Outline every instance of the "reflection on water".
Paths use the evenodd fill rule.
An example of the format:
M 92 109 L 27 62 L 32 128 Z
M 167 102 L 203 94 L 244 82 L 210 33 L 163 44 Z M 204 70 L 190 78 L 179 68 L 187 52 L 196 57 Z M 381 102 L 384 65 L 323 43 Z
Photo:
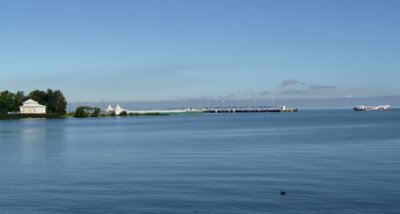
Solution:
M 400 111 L 363 113 L 340 110 L 330 111 L 305 111 L 293 114 L 232 114 L 118 118 L 47 120 L 30 119 L 15 121 L 0 121 L 0 213 L 207 213 L 283 213 L 393 213 L 400 209 L 400 157 L 398 153 L 400 149 Z M 289 194 L 283 197 L 278 193 L 283 190 Z
M 61 157 L 64 149 L 65 128 L 66 125 L 65 120 L 57 120 L 31 119 L 24 119 L 17 121 L 9 121 L 1 122 L 0 143 L 2 148 L 7 148 L 6 152 L 12 152 L 5 155 L 12 155 L 18 157 L 17 161 L 23 161 L 28 162 L 40 158 L 48 156 L 56 155 L 57 157 Z

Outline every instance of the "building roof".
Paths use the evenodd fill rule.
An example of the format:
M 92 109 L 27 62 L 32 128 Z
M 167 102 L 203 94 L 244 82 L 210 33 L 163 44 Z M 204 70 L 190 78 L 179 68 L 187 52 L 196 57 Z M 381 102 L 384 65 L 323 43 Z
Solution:
M 118 104 L 115 110 L 118 111 L 124 111 L 124 109 L 119 106 L 121 105 Z
M 24 100 L 23 104 L 37 104 L 39 103 L 31 99 L 29 99 L 25 101 Z
M 107 112 L 111 111 L 115 111 L 114 110 L 111 106 L 110 104 L 106 110 Z
M 38 103 L 38 102 L 31 99 L 29 99 L 23 102 L 23 106 L 21 107 L 45 107 L 45 106 Z

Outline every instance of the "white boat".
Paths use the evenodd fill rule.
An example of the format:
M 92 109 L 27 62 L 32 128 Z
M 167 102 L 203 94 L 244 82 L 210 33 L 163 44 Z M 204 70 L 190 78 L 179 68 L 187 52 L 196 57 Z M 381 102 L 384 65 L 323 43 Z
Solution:
M 373 106 L 369 106 L 359 105 L 361 106 L 357 106 L 353 107 L 353 110 L 358 111 L 379 111 L 390 110 L 391 108 L 391 106 L 389 105 Z

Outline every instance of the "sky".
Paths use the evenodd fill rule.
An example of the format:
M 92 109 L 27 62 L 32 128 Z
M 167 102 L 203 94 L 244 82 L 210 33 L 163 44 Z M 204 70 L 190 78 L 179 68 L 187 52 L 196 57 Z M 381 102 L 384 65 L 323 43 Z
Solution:
M 294 99 L 372 97 L 400 95 L 400 12 L 400 1 L 380 0 L 373 1 L 365 0 L 308 0 L 302 1 L 276 0 L 123 0 L 0 0 L 0 91 L 4 90 L 29 92 L 35 89 L 61 89 L 69 101 L 149 101 L 205 98 L 214 99 Z

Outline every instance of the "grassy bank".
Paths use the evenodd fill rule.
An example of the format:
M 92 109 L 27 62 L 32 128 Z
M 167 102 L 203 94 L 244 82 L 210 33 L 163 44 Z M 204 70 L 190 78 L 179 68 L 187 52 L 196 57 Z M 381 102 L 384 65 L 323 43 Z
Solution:
M 55 119 L 66 118 L 64 115 L 54 114 L 8 114 L 0 113 L 0 120 L 9 120 L 18 119 L 35 118 L 51 119 Z

